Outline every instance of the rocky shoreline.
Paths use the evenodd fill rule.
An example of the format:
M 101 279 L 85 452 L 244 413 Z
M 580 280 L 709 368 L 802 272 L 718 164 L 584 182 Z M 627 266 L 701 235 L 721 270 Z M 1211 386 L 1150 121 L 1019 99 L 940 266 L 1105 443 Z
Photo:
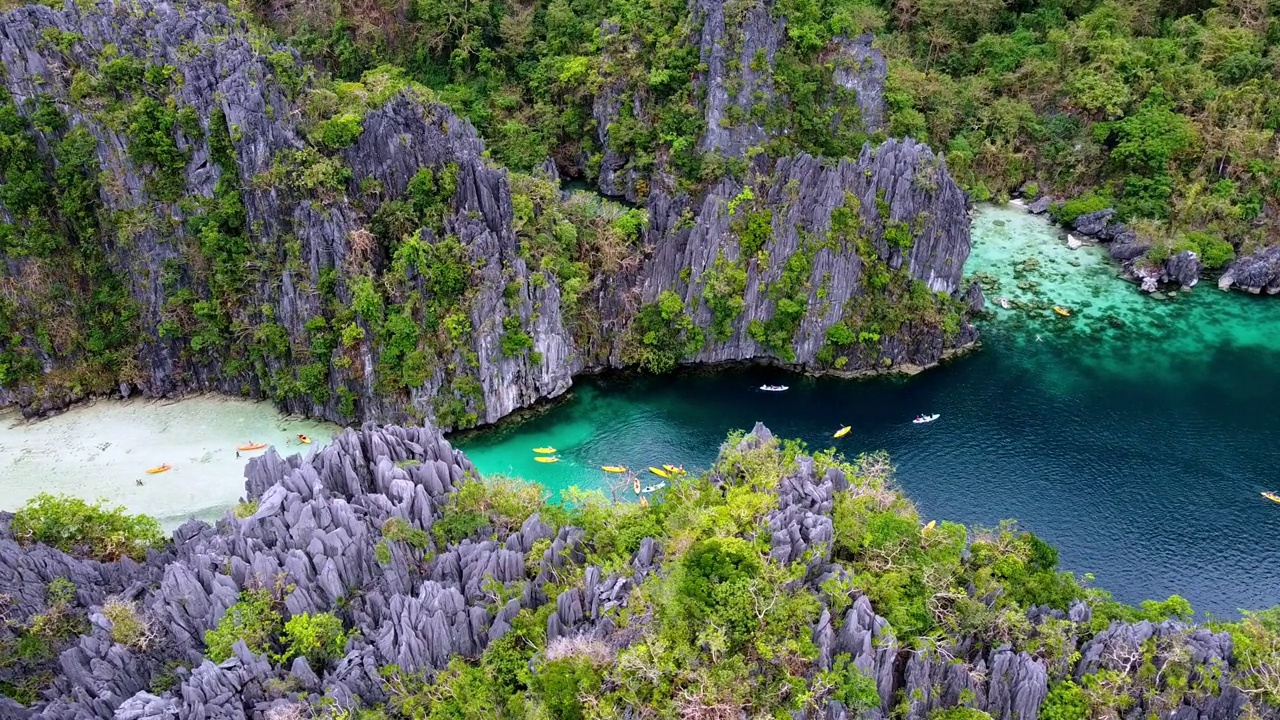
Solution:
M 1060 227 L 1107 246 L 1109 255 L 1120 264 L 1126 277 L 1139 285 L 1143 292 L 1155 293 L 1164 285 L 1175 285 L 1182 290 L 1190 290 L 1200 281 L 1206 269 L 1195 250 L 1182 250 L 1154 264 L 1147 256 L 1154 243 L 1140 236 L 1125 224 L 1113 221 L 1115 210 L 1108 208 L 1082 214 Z M 1280 293 L 1280 248 L 1268 247 L 1235 259 L 1226 266 L 1216 280 L 1217 287 L 1224 291 L 1234 289 L 1254 294 L 1265 293 L 1269 295 Z M 1045 195 L 1032 199 L 1023 199 L 1015 202 L 1031 214 L 1042 215 L 1062 206 L 1061 200 Z

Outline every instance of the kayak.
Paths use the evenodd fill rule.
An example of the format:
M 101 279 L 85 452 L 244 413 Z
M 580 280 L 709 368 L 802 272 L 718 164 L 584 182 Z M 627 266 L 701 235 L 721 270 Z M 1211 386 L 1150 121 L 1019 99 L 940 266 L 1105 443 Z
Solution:
M 641 486 L 640 481 L 638 476 L 635 476 L 633 480 L 633 489 L 636 494 L 641 494 Z
M 237 447 L 237 451 L 253 451 L 262 449 L 267 447 L 267 443 L 255 443 L 251 442 Z
M 559 458 L 554 456 L 538 456 L 534 458 L 534 460 L 541 463 L 554 463 L 558 462 Z
M 1053 311 L 1059 315 L 1064 317 L 1068 317 L 1072 314 L 1068 309 L 1058 306 L 1054 306 Z
M 666 470 L 654 467 L 650 467 L 649 470 L 654 474 L 665 479 L 670 479 L 670 474 Z
M 929 532 L 933 530 L 936 526 L 936 520 L 932 520 L 922 528 L 922 532 Z
M 304 435 L 299 435 L 298 437 L 300 444 L 311 444 L 312 440 L 308 437 Z
M 759 389 L 763 391 L 776 392 L 780 392 L 785 391 L 789 389 L 789 387 L 784 385 L 762 385 Z
M 667 464 L 664 464 L 663 467 L 669 475 L 674 476 L 686 473 L 683 468 Z
M 165 472 L 171 469 L 172 466 L 168 464 L 162 464 L 162 465 L 148 469 L 145 472 L 148 474 L 156 474 Z
M 554 454 L 557 450 L 553 447 L 536 447 L 538 448 L 533 448 L 533 452 L 541 454 Z
M 941 416 L 938 414 L 931 415 L 923 415 L 916 418 L 911 421 L 915 424 L 922 424 L 931 422 L 939 418 Z
M 1280 495 L 1269 491 L 1265 491 L 1260 494 L 1264 497 L 1275 502 L 1280 503 Z
M 664 481 L 655 485 L 645 487 L 639 492 L 644 493 L 652 493 L 666 486 Z
M 627 470 L 627 468 L 622 466 L 602 466 L 601 469 L 606 472 L 611 473 L 625 473 Z
M 848 434 L 851 430 L 851 426 L 844 426 L 834 433 L 833 437 L 837 439 L 843 437 Z

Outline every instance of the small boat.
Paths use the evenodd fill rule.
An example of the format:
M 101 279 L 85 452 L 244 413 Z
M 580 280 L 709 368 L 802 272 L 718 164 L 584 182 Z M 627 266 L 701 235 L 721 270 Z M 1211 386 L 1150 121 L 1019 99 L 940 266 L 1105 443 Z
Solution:
M 301 444 L 311 444 L 311 439 L 303 434 L 298 434 L 298 439 Z
M 919 416 L 911 421 L 915 424 L 922 424 L 931 422 L 939 418 L 941 416 L 938 414 L 934 414 L 930 415 L 923 415 Z
M 623 466 L 601 466 L 602 470 L 609 473 L 623 473 L 627 472 L 627 468 Z
M 660 482 L 660 483 L 643 488 L 640 492 L 644 494 L 651 493 L 665 487 L 665 482 Z
M 168 464 L 162 464 L 162 465 L 148 469 L 145 472 L 148 474 L 157 474 L 165 472 L 171 469 L 172 466 Z
M 762 385 L 759 389 L 763 391 L 774 392 L 780 392 L 785 391 L 789 389 L 789 387 L 784 385 Z
M 833 438 L 841 438 L 848 434 L 851 430 L 851 425 L 842 427 L 834 433 Z
M 1053 311 L 1059 315 L 1064 317 L 1068 317 L 1072 314 L 1069 310 L 1060 306 L 1054 306 Z
M 641 486 L 640 481 L 638 476 L 633 477 L 633 489 L 636 494 L 641 494 Z
M 667 464 L 664 464 L 663 467 L 668 473 L 671 477 L 672 476 L 680 475 L 685 473 L 684 467 L 679 467 Z
M 559 461 L 559 458 L 555 456 L 536 456 L 534 460 L 541 463 L 555 463 Z
M 267 443 L 258 443 L 250 442 L 237 447 L 237 451 L 253 451 L 262 449 L 267 447 Z
M 927 533 L 933 531 L 936 526 L 936 520 L 932 520 L 924 526 L 922 530 L 923 533 Z
M 649 467 L 650 472 L 656 475 L 665 479 L 670 479 L 670 474 L 666 470 L 659 468 L 653 467 Z
M 1268 491 L 1264 491 L 1260 493 L 1264 497 L 1274 502 L 1280 503 L 1280 495 Z
M 533 453 L 546 454 L 553 454 L 556 452 L 556 448 L 552 447 L 538 447 L 533 449 Z
M 639 504 L 643 507 L 648 507 L 649 505 L 647 498 L 643 497 L 642 495 L 639 499 Z

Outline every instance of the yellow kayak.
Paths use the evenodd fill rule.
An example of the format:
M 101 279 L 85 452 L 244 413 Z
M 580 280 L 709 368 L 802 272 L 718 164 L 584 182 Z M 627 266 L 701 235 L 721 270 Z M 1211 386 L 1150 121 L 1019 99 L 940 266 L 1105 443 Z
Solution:
M 538 456 L 534 458 L 534 460 L 541 463 L 553 463 L 558 462 L 559 458 L 554 456 Z
M 663 468 L 665 469 L 670 476 L 674 476 L 679 475 L 685 473 L 685 470 L 681 467 L 674 466 L 672 465 L 664 464 Z
M 623 473 L 627 472 L 627 468 L 622 466 L 602 466 L 601 469 L 606 472 L 611 473 Z
M 932 520 L 922 528 L 922 532 L 929 532 L 935 529 L 936 525 L 936 520 Z
M 1053 311 L 1059 315 L 1064 317 L 1068 317 L 1072 314 L 1068 309 L 1058 306 L 1054 306 Z
M 848 434 L 851 430 L 851 426 L 844 426 L 834 433 L 833 437 L 837 439 L 843 437 Z
M 670 479 L 670 475 L 666 470 L 654 467 L 650 467 L 649 471 L 658 476 L 666 479 Z
M 1260 494 L 1264 497 L 1275 502 L 1280 503 L 1280 496 L 1275 493 L 1267 491 L 1265 491 Z
M 172 466 L 168 464 L 164 464 L 159 466 L 148 469 L 145 472 L 148 474 L 156 474 L 165 472 L 171 469 Z
M 267 447 L 267 443 L 259 443 L 251 442 L 236 447 L 237 451 L 253 451 L 262 449 Z
M 533 452 L 541 454 L 554 454 L 557 450 L 553 447 L 536 447 L 538 448 L 533 448 Z

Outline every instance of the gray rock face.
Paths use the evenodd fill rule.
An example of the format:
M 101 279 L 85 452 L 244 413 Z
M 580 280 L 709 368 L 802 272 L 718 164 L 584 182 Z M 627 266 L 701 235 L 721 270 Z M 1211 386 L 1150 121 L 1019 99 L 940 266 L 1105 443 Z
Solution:
M 825 161 L 805 155 L 780 160 L 771 167 L 758 168 L 745 185 L 723 180 L 701 199 L 655 197 L 650 206 L 652 232 L 668 239 L 655 248 L 641 275 L 641 300 L 651 302 L 664 290 L 674 288 L 701 328 L 713 325 L 713 312 L 703 300 L 704 288 L 715 272 L 718 258 L 747 265 L 744 312 L 732 322 L 729 338 L 711 339 L 693 359 L 699 362 L 724 362 L 771 356 L 807 368 L 815 368 L 829 327 L 840 320 L 846 302 L 865 293 L 866 259 L 858 255 L 853 239 L 833 245 L 821 242 L 832 232 L 832 213 L 838 209 L 852 208 L 856 221 L 874 249 L 874 260 L 925 284 L 931 291 L 959 297 L 963 261 L 970 248 L 966 198 L 945 171 L 945 163 L 926 147 L 908 140 L 889 141 L 877 148 L 865 147 L 858 160 Z M 793 360 L 779 358 L 749 333 L 751 322 L 767 322 L 777 310 L 768 289 L 780 281 L 788 259 L 799 253 L 811 254 L 808 308 L 795 334 Z M 881 338 L 878 347 L 850 359 L 849 371 L 908 365 L 928 366 L 937 362 L 949 350 L 970 343 L 976 335 L 967 322 L 958 337 L 945 338 L 939 328 L 905 327 L 899 334 Z M 770 236 L 757 256 L 743 257 L 739 227 L 752 213 L 771 212 Z M 897 222 L 911 227 L 914 240 L 906 249 L 887 243 L 886 229 Z M 691 212 L 699 220 L 690 227 L 680 219 Z M 753 201 L 738 201 L 749 190 Z
M 1075 230 L 1083 234 L 1097 237 L 1101 237 L 1115 211 L 1111 209 L 1105 209 L 1080 215 L 1073 221 L 1072 226 Z
M 247 494 L 260 502 L 256 514 L 241 520 L 229 515 L 214 528 L 194 520 L 175 532 L 172 546 L 142 562 L 98 563 L 79 560 L 42 546 L 22 548 L 4 535 L 8 524 L 0 517 L 0 581 L 13 597 L 9 619 L 23 621 L 43 608 L 43 588 L 52 577 L 68 577 L 78 585 L 78 603 L 90 609 L 91 628 L 59 657 L 59 676 L 48 696 L 28 709 L 0 699 L 0 717 L 52 720 L 288 717 L 322 701 L 353 707 L 387 700 L 379 668 L 392 663 L 409 672 L 439 670 L 457 656 L 476 658 L 489 643 L 507 633 L 518 612 L 548 604 L 547 587 L 575 574 L 582 579 L 557 595 L 547 620 L 548 643 L 587 643 L 616 651 L 639 641 L 651 617 L 630 605 L 634 589 L 653 573 L 663 573 L 663 550 L 653 538 L 643 538 L 629 564 L 607 576 L 587 563 L 582 530 L 574 527 L 551 528 L 536 515 L 495 538 L 438 546 L 430 533 L 441 502 L 476 470 L 433 429 L 366 426 L 306 458 L 268 454 L 250 461 L 245 471 Z M 925 720 L 937 711 L 965 703 L 1002 720 L 1035 719 L 1046 696 L 1050 676 L 1042 660 L 1010 646 L 987 648 L 969 638 L 949 638 L 926 650 L 903 647 L 867 597 L 854 588 L 843 598 L 829 597 L 823 587 L 853 587 L 844 568 L 830 560 L 835 496 L 852 488 L 838 468 L 817 473 L 813 459 L 802 456 L 776 489 L 777 505 L 765 518 L 775 561 L 807 564 L 802 583 L 824 599 L 811 628 L 816 669 L 828 670 L 845 661 L 874 681 L 881 704 L 860 717 L 883 720 L 905 699 L 910 720 Z M 286 615 L 330 611 L 359 633 L 347 643 L 343 657 L 319 667 L 300 659 L 280 665 L 237 642 L 230 658 L 218 665 L 204 658 L 203 633 L 216 625 L 244 588 L 276 588 Z M 1145 642 L 1187 658 L 1196 673 L 1228 668 L 1232 657 L 1231 635 L 1172 623 L 1116 623 L 1081 645 L 1075 678 L 1104 669 L 1138 673 Z M 135 600 L 163 636 L 144 652 L 115 643 L 98 606 L 115 593 Z M 1197 701 L 1193 717 L 1236 720 L 1248 699 L 1225 679 L 1221 694 Z M 1068 612 L 1033 607 L 1026 616 L 1033 626 L 1050 619 L 1088 626 L 1090 607 L 1077 602 Z M 383 537 L 382 527 L 391 519 L 423 532 L 425 546 Z M 773 435 L 760 423 L 735 448 L 742 451 L 765 447 Z M 151 677 L 176 663 L 175 688 L 156 694 Z M 846 708 L 832 700 L 812 718 L 853 718 Z M 489 582 L 520 593 L 496 605 Z M 726 464 L 713 469 L 710 482 L 721 483 L 736 469 Z M 1140 707 L 1142 718 L 1157 709 Z
M 910 140 L 865 147 L 857 160 L 823 161 L 806 156 L 756 161 L 748 179 L 759 199 L 752 208 L 774 214 L 766 261 L 741 257 L 728 205 L 744 188 L 726 179 L 695 198 L 672 195 L 660 172 L 641 178 L 609 140 L 610 127 L 624 109 L 639 118 L 646 113 L 644 92 L 611 75 L 607 59 L 595 106 L 604 156 L 600 179 L 603 192 L 636 200 L 648 194 L 650 222 L 638 262 L 594 282 L 585 299 L 599 332 L 570 332 L 555 275 L 535 273 L 516 227 L 509 177 L 486 162 L 482 143 L 469 123 L 407 91 L 364 110 L 358 138 L 331 158 L 346 173 L 340 187 L 304 192 L 280 177 L 282 158 L 308 145 L 296 120 L 304 108 L 275 68 L 291 51 L 252 41 L 239 20 L 223 7 L 189 0 L 118 5 L 108 0 L 97 5 L 25 6 L 0 16 L 1 81 L 24 113 L 45 97 L 98 141 L 102 202 L 113 215 L 172 219 L 141 224 L 128 243 L 109 242 L 110 264 L 140 308 L 137 366 L 120 390 L 165 397 L 206 390 L 277 398 L 285 410 L 341 422 L 436 417 L 445 402 L 457 405 L 444 424 L 484 424 L 567 389 L 576 373 L 623 365 L 631 325 L 640 306 L 668 289 L 680 295 L 700 328 L 709 329 L 713 315 L 702 293 L 718 256 L 750 265 L 742 312 L 727 339 L 711 341 L 683 362 L 780 361 L 809 370 L 825 369 L 815 359 L 847 301 L 867 293 L 864 263 L 853 242 L 815 249 L 848 194 L 860 204 L 858 220 L 878 262 L 956 300 L 969 245 L 966 201 L 938 156 Z M 427 279 L 411 269 L 388 281 L 391 250 L 370 240 L 378 213 L 423 169 L 457 179 L 437 224 L 419 230 L 426 245 L 455 237 L 470 267 L 466 315 L 471 331 L 459 340 L 425 350 L 423 381 L 386 392 L 382 329 L 362 315 L 340 327 L 332 307 L 350 307 L 366 273 L 404 303 L 428 303 Z M 190 251 L 192 207 L 213 199 L 219 181 L 238 174 L 251 255 L 284 260 L 248 263 L 232 327 L 279 331 L 281 353 L 250 362 L 192 350 L 185 335 L 175 338 L 159 331 L 180 292 L 202 298 L 209 292 Z M 174 135 L 189 156 L 183 202 L 161 202 L 148 191 L 149 168 L 132 160 L 128 133 L 94 113 L 71 90 L 75 67 L 97 70 L 100 49 L 108 45 L 145 63 L 172 65 L 183 82 L 173 90 L 177 103 L 200 117 L 201 133 Z M 759 123 L 722 124 L 717 118 L 748 110 L 755 92 L 771 93 L 773 55 L 785 36 L 785 23 L 763 4 L 747 4 L 740 19 L 717 0 L 699 0 L 707 116 L 704 148 L 739 158 L 766 139 Z M 850 353 L 846 373 L 928 365 L 977 337 L 963 317 L 951 331 L 909 323 Z M 869 129 L 883 123 L 884 58 L 866 37 L 836 42 L 832 82 Z M 805 291 L 808 306 L 787 353 L 768 350 L 748 334 L 751 321 L 766 322 L 778 312 L 775 288 L 788 258 L 800 251 L 813 255 Z M 82 393 L 40 398 L 31 388 L 0 392 L 0 401 L 36 415 L 81 399 Z M 354 338 L 325 357 L 311 356 L 315 320 L 325 319 Z M 502 341 L 512 323 L 532 339 L 528 354 L 508 358 Z M 210 143 L 217 132 L 228 133 L 233 167 L 221 168 Z M 910 246 L 891 246 L 884 238 L 888 222 L 911 225 Z M 83 35 L 65 53 L 43 39 L 51 32 Z M 49 371 L 61 363 L 32 337 L 23 339 Z M 607 22 L 609 52 L 634 52 Z M 302 389 L 301 369 L 309 363 L 327 371 Z M 12 273 L 27 261 L 4 257 Z M 758 50 L 769 62 L 751 69 Z
M 1135 238 L 1131 241 L 1127 242 L 1114 241 L 1108 248 L 1108 252 L 1111 257 L 1117 260 L 1124 261 L 1132 260 L 1145 254 L 1151 247 L 1151 243 L 1146 241 Z
M 1230 265 L 1219 280 L 1218 286 L 1223 289 L 1238 288 L 1256 294 L 1265 290 L 1268 294 L 1275 294 L 1280 291 L 1280 247 L 1270 247 L 1239 258 Z
M 768 108 L 785 112 L 790 100 L 775 86 L 774 77 L 779 52 L 789 41 L 786 20 L 772 3 L 755 0 L 739 3 L 716 0 L 689 0 L 690 26 L 697 29 L 688 42 L 697 46 L 700 65 L 694 80 L 694 91 L 704 126 L 698 145 L 699 151 L 727 158 L 745 158 L 750 149 L 763 147 L 780 131 L 765 127 Z M 649 191 L 671 191 L 662 165 L 642 171 L 635 167 L 630 153 L 610 140 L 610 127 L 626 114 L 646 124 L 651 117 L 650 87 L 626 76 L 615 59 L 645 51 L 621 36 L 617 24 L 606 20 L 600 30 L 604 43 L 602 82 L 593 99 L 592 113 L 596 122 L 600 156 L 597 183 L 601 193 L 634 203 L 643 201 Z M 823 55 L 823 62 L 832 69 L 833 132 L 857 128 L 869 135 L 885 128 L 884 87 L 888 72 L 885 56 L 873 46 L 874 36 L 864 35 L 857 38 L 836 37 Z M 576 171 L 588 171 L 586 158 L 578 158 Z
M 1176 283 L 1185 288 L 1191 288 L 1197 283 L 1203 266 L 1195 252 L 1189 251 L 1183 251 L 1167 259 L 1163 264 L 1162 281 L 1168 283 Z
M 1046 213 L 1049 209 L 1054 199 L 1046 195 L 1041 197 L 1031 202 L 1027 206 L 1028 212 L 1038 215 Z

